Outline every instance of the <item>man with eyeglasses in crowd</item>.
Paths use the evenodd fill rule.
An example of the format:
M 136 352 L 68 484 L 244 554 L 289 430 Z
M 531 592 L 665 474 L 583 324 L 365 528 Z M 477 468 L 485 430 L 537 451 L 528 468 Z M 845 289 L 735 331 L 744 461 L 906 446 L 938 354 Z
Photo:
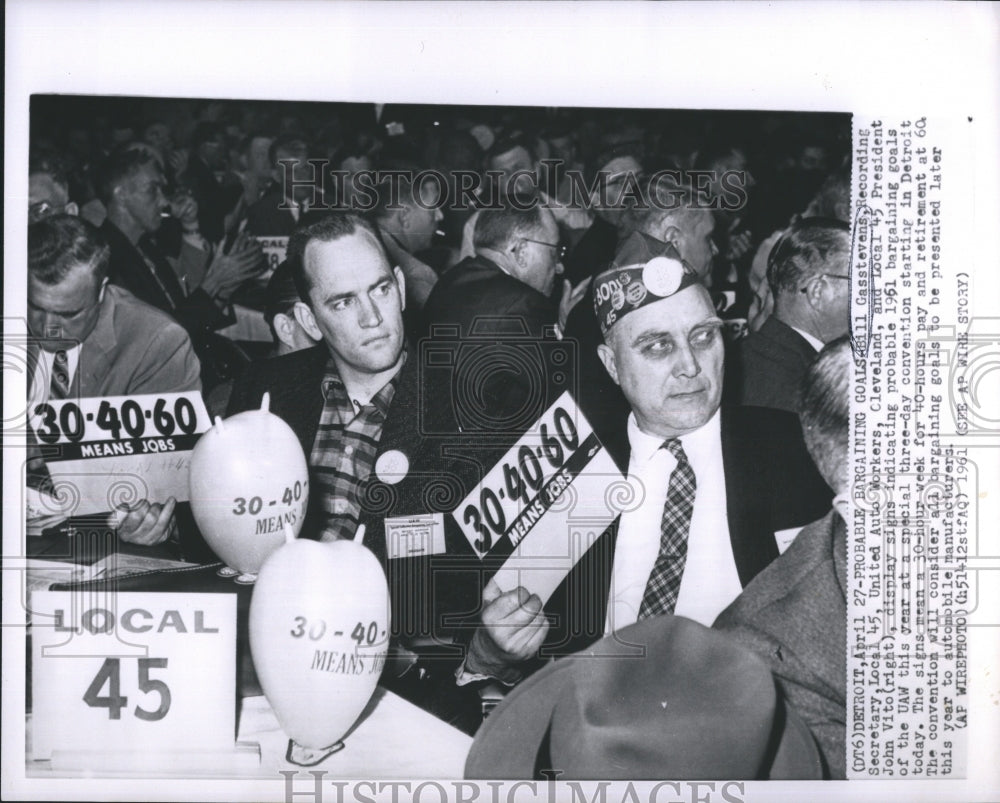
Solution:
M 426 320 L 433 322 L 429 333 L 434 341 L 477 338 L 488 338 L 497 352 L 491 358 L 485 351 L 474 361 L 457 361 L 456 371 L 475 370 L 481 373 L 474 383 L 483 395 L 477 407 L 487 411 L 496 422 L 496 429 L 517 434 L 512 422 L 520 419 L 519 411 L 538 410 L 549 394 L 535 385 L 528 370 L 513 374 L 509 360 L 502 352 L 506 345 L 498 339 L 540 339 L 554 333 L 555 327 L 563 325 L 572 301 L 572 293 L 564 293 L 560 305 L 552 299 L 556 279 L 562 272 L 562 256 L 557 223 L 550 211 L 534 204 L 531 209 L 505 208 L 480 211 L 474 230 L 475 255 L 458 263 L 441 277 L 428 299 L 425 309 Z M 460 398 L 453 399 L 456 414 L 455 429 L 462 430 Z M 537 375 L 545 377 L 545 366 L 538 366 Z M 456 386 L 465 386 L 461 376 L 456 377 Z
M 804 218 L 790 227 L 772 249 L 767 272 L 767 280 L 774 297 L 774 311 L 757 332 L 752 333 L 741 343 L 736 380 L 741 404 L 796 412 L 798 389 L 809 365 L 824 345 L 849 332 L 849 275 L 850 247 L 849 226 L 841 220 L 823 218 Z

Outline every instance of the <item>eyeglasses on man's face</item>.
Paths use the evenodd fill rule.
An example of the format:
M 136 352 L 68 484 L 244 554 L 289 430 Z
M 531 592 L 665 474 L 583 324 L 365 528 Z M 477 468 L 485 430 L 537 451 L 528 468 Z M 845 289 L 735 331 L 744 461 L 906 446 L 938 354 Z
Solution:
M 556 249 L 556 254 L 558 261 L 562 262 L 566 257 L 568 253 L 568 247 L 560 244 L 537 240 L 524 237 L 526 238 L 522 238 L 525 242 L 529 242 L 545 246 Z
M 821 273 L 815 274 L 812 279 L 824 277 L 836 279 L 848 280 L 849 281 L 851 277 L 848 275 L 837 274 L 827 273 Z M 804 294 L 808 292 L 808 287 L 800 287 L 800 292 Z

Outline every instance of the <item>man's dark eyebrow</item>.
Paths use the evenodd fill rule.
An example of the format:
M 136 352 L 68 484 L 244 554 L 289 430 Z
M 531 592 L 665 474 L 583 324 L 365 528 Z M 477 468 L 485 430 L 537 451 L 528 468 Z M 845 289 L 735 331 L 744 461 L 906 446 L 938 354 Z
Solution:
M 673 333 L 668 331 L 651 329 L 643 332 L 636 336 L 632 342 L 632 346 L 637 346 L 649 341 L 665 337 L 673 339 Z M 724 324 L 722 320 L 715 316 L 711 316 L 691 327 L 690 332 L 708 327 L 715 328 L 721 328 Z
M 352 292 L 333 295 L 331 295 L 324 299 L 324 304 L 328 304 L 335 303 L 340 300 L 354 297 L 358 294 Z M 371 292 L 384 283 L 393 281 L 393 277 L 390 275 L 382 277 L 372 284 L 366 289 L 366 292 Z
M 673 335 L 671 332 L 659 330 L 646 330 L 638 335 L 632 342 L 633 347 L 649 341 L 666 337 L 672 339 Z
M 376 289 L 380 286 L 388 282 L 394 282 L 394 278 L 391 274 L 382 277 L 376 281 L 366 289 L 368 293 Z
M 356 293 L 350 292 L 347 293 L 333 294 L 325 298 L 323 304 L 329 304 L 335 303 L 338 301 L 350 298 L 356 297 Z

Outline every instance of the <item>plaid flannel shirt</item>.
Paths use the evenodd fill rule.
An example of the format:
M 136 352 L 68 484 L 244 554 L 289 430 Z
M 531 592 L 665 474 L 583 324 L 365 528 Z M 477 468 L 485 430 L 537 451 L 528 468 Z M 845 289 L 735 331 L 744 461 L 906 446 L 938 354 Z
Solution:
M 365 406 L 352 401 L 331 357 L 328 361 L 322 385 L 324 404 L 310 458 L 313 492 L 319 494 L 321 503 L 316 507 L 324 514 L 322 540 L 327 541 L 354 537 L 360 517 L 362 494 L 373 468 L 384 423 L 398 383 L 398 372 Z

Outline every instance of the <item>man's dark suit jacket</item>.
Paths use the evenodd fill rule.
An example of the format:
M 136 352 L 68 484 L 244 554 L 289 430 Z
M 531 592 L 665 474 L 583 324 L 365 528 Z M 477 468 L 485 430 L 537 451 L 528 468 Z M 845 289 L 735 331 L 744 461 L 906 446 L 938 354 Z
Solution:
M 432 324 L 429 334 L 434 344 L 454 344 L 451 393 L 441 393 L 441 419 L 451 432 L 484 430 L 510 433 L 510 444 L 531 425 L 566 388 L 572 387 L 572 366 L 565 362 L 559 372 L 552 363 L 553 350 L 560 350 L 554 336 L 544 342 L 547 327 L 551 332 L 559 317 L 555 303 L 536 290 L 505 272 L 490 260 L 476 256 L 461 261 L 440 278 L 427 300 L 422 314 Z
M 251 235 L 265 237 L 282 237 L 291 236 L 297 228 L 316 222 L 329 214 L 329 210 L 323 208 L 321 198 L 319 204 L 311 208 L 296 221 L 289 209 L 280 208 L 285 203 L 283 190 L 277 188 L 268 192 L 248 208 L 246 230 Z
M 190 159 L 182 181 L 190 187 L 198 206 L 199 232 L 212 243 L 220 242 L 225 235 L 225 217 L 235 206 L 240 194 L 237 190 L 242 190 L 242 185 L 235 181 L 236 177 L 232 174 L 227 174 L 228 184 L 223 184 L 217 179 L 215 172 L 204 163 L 198 156 L 193 154 Z
M 774 536 L 777 531 L 808 525 L 829 509 L 832 493 L 815 468 L 806 450 L 797 416 L 780 411 L 758 408 L 722 406 L 721 414 L 721 436 L 730 538 L 740 581 L 744 587 L 779 554 Z M 617 519 L 587 552 L 545 606 L 553 624 L 541 655 L 558 656 L 581 650 L 603 636 L 618 523 Z M 623 475 L 627 476 L 630 450 L 624 420 L 620 428 L 604 436 L 604 443 Z
M 453 522 L 446 523 L 445 536 L 448 555 L 431 558 L 406 558 L 389 561 L 385 533 L 385 518 L 451 511 L 468 494 L 479 480 L 479 466 L 443 456 L 439 443 L 424 438 L 418 426 L 418 360 L 412 352 L 404 363 L 377 449 L 377 457 L 391 450 L 399 451 L 409 460 L 409 471 L 399 483 L 388 484 L 373 477 L 363 494 L 360 523 L 366 526 L 364 542 L 386 569 L 390 584 L 401 594 L 393 593 L 392 628 L 395 635 L 412 639 L 440 636 L 449 630 L 447 614 L 474 612 L 479 590 L 478 566 L 469 544 Z M 227 415 L 259 408 L 264 391 L 270 393 L 270 411 L 284 420 L 296 434 L 308 463 L 323 406 L 321 386 L 330 352 L 324 344 L 312 348 L 253 363 L 234 385 Z M 323 518 L 314 505 L 320 501 L 311 494 L 309 510 L 301 537 L 318 538 Z
M 598 216 L 586 231 L 571 252 L 565 262 L 566 276 L 574 286 L 588 277 L 593 277 L 607 269 L 614 256 L 618 240 L 618 232 L 615 226 Z
M 111 282 L 127 289 L 136 297 L 174 317 L 188 332 L 197 350 L 202 336 L 233 322 L 200 287 L 195 289 L 186 297 L 175 272 L 161 253 L 154 261 L 157 268 L 157 276 L 179 302 L 175 308 L 170 298 L 152 275 L 139 249 L 109 220 L 105 220 L 100 229 L 111 249 L 109 278 Z
M 738 399 L 742 405 L 765 407 L 793 412 L 797 411 L 799 388 L 808 367 L 817 353 L 811 344 L 790 327 L 771 315 L 758 331 L 750 334 L 741 343 L 740 354 L 735 366 L 740 373 L 732 378 L 739 383 Z

